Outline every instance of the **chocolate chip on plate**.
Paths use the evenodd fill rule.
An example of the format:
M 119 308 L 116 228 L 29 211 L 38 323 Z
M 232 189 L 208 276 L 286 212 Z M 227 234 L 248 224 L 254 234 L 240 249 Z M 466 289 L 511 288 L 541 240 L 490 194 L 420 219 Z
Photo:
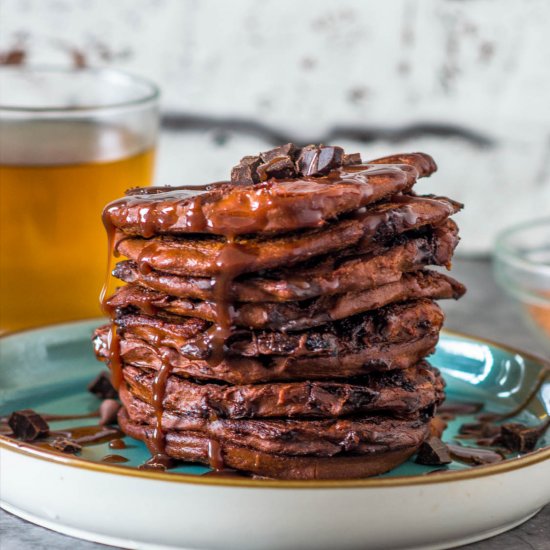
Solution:
M 117 397 L 117 392 L 112 385 L 110 377 L 108 373 L 103 370 L 88 386 L 88 391 L 93 394 L 102 399 L 111 399 Z
M 450 454 L 446 445 L 439 438 L 432 436 L 425 441 L 420 445 L 415 461 L 420 464 L 429 465 L 439 465 L 448 464 L 452 462 Z
M 75 441 L 74 440 L 62 437 L 57 437 L 51 444 L 51 446 L 60 451 L 64 453 L 72 454 L 76 454 L 82 450 L 82 446 Z
M 476 466 L 479 465 L 490 464 L 504 460 L 504 456 L 499 452 L 495 450 L 477 448 L 459 445 L 448 445 L 447 447 L 451 457 L 457 461 Z
M 526 426 L 520 423 L 508 423 L 500 426 L 500 430 L 499 443 L 511 451 L 523 453 L 529 452 L 534 450 L 537 442 L 549 424 L 542 424 L 541 426 L 531 427 Z
M 47 436 L 49 433 L 49 426 L 42 416 L 30 409 L 25 409 L 23 410 L 15 411 L 9 416 L 8 423 L 16 438 L 27 441 L 35 440 L 36 439 Z

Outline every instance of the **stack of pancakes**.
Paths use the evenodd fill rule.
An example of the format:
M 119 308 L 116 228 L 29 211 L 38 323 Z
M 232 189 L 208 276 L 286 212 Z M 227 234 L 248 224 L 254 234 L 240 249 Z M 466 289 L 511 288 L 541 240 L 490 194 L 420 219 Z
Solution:
M 460 297 L 465 291 L 460 283 L 426 266 L 449 266 L 458 238 L 457 226 L 449 217 L 462 207 L 446 197 L 418 196 L 411 190 L 417 178 L 431 175 L 437 168 L 430 156 L 419 153 L 392 156 L 363 163 L 358 155 L 346 155 L 340 147 L 310 146 L 302 148 L 289 144 L 253 157 L 246 157 L 233 169 L 231 181 L 199 188 L 137 188 L 105 208 L 104 219 L 114 253 L 128 258 L 118 263 L 112 273 L 125 284 L 103 302 L 113 322 L 96 330 L 94 341 L 98 357 L 109 365 L 123 405 L 118 420 L 125 433 L 145 441 L 153 454 L 150 467 L 166 467 L 172 459 L 205 463 L 217 469 L 229 468 L 267 477 L 298 479 L 363 477 L 387 471 L 410 457 L 430 434 L 431 421 L 444 396 L 442 378 L 424 359 L 434 350 L 444 317 L 435 299 Z

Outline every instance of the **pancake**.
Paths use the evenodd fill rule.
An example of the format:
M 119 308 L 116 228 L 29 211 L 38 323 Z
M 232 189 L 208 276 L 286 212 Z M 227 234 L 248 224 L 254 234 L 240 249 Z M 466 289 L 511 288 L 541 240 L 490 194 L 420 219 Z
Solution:
M 371 412 L 382 412 L 394 417 L 409 416 L 443 400 L 443 382 L 438 371 L 424 362 L 408 369 L 381 373 L 373 373 L 355 381 L 337 382 L 329 381 L 317 382 L 307 381 L 248 385 L 227 385 L 199 383 L 173 375 L 169 377 L 164 391 L 163 408 L 174 412 L 207 418 L 217 417 L 221 418 L 244 419 L 280 417 L 285 418 L 305 417 L 310 418 L 332 418 Z M 125 367 L 123 373 L 128 389 L 133 396 L 153 406 L 155 372 L 133 367 Z
M 310 380 L 338 380 L 365 375 L 374 371 L 384 371 L 409 368 L 433 352 L 438 340 L 439 327 L 433 327 L 417 339 L 399 343 L 383 343 L 369 345 L 358 353 L 340 356 L 295 357 L 275 356 L 260 358 L 228 356 L 216 363 L 210 363 L 204 360 L 190 359 L 174 348 L 156 344 L 132 335 L 121 336 L 119 346 L 122 364 L 159 371 L 165 364 L 169 365 L 172 372 L 180 376 L 192 378 L 196 380 L 217 381 L 233 384 L 251 384 L 264 382 Z M 96 356 L 109 364 L 108 339 L 108 325 L 96 330 L 93 341 Z
M 268 238 L 257 235 L 237 238 L 232 241 L 233 256 L 239 255 L 239 274 L 252 272 L 296 264 L 320 255 L 324 255 L 352 247 L 355 255 L 371 251 L 380 241 L 429 224 L 439 224 L 461 208 L 460 204 L 443 197 L 423 197 L 401 196 L 368 209 L 357 211 L 350 217 L 338 220 L 320 229 L 307 230 Z M 149 239 L 128 237 L 126 233 L 118 231 L 115 236 L 115 249 L 122 255 L 134 261 L 142 273 L 154 270 L 174 275 L 213 277 L 226 267 L 219 257 L 227 246 L 225 240 L 200 236 L 189 236 L 182 238 L 167 236 L 157 236 Z
M 139 235 L 146 238 L 156 235 L 199 233 L 226 235 L 286 232 L 304 228 L 320 227 L 328 220 L 378 201 L 390 195 L 410 190 L 419 175 L 429 175 L 437 168 L 430 156 L 418 153 L 400 157 L 409 164 L 340 166 L 319 177 L 304 176 L 287 179 L 272 179 L 256 184 L 224 183 L 198 188 L 147 188 L 131 192 L 125 197 L 111 203 L 104 212 L 104 221 L 107 227 L 115 227 L 130 235 Z
M 375 287 L 368 290 L 320 297 L 308 301 L 279 303 L 273 302 L 234 303 L 232 317 L 234 325 L 251 329 L 265 329 L 284 332 L 308 329 L 397 302 L 409 301 L 422 298 L 437 299 L 460 298 L 465 292 L 464 287 L 457 281 L 443 274 L 431 271 L 419 271 L 410 273 L 404 273 L 398 281 Z M 136 312 L 146 314 L 163 311 L 168 314 L 187 317 L 198 317 L 212 322 L 216 320 L 216 307 L 214 302 L 175 297 L 134 284 L 130 284 L 117 290 L 106 303 L 110 308 L 124 312 Z
M 292 480 L 337 479 L 363 478 L 380 474 L 389 471 L 405 461 L 415 453 L 424 439 L 428 436 L 429 426 L 424 426 L 409 428 L 401 424 L 400 429 L 404 440 L 398 449 L 388 450 L 374 448 L 368 453 L 360 454 L 341 454 L 328 457 L 304 456 L 292 456 L 281 454 L 268 453 L 237 445 L 231 442 L 224 442 L 222 447 L 216 441 L 223 467 L 229 468 L 263 477 Z M 197 462 L 216 467 L 212 460 L 213 439 L 196 432 L 167 431 L 165 439 L 165 452 L 167 456 L 184 461 Z M 153 430 L 150 426 L 131 421 L 123 407 L 119 413 L 119 423 L 124 432 L 134 438 L 144 440 L 154 455 L 156 448 L 151 439 Z
M 365 290 L 400 280 L 403 272 L 414 271 L 429 265 L 450 265 L 451 258 L 459 239 L 456 224 L 451 220 L 447 220 L 441 225 L 423 230 L 421 236 L 404 235 L 366 255 L 330 255 L 302 264 L 238 278 L 228 284 L 228 299 L 238 302 L 280 302 L 305 300 L 320 296 Z M 113 275 L 126 282 L 134 283 L 175 296 L 211 301 L 215 299 L 215 280 L 209 277 L 178 277 L 159 271 L 140 271 L 134 262 L 125 261 L 117 264 Z
M 401 419 L 391 418 L 381 415 L 356 416 L 348 418 L 302 420 L 298 419 L 210 419 L 164 410 L 162 416 L 162 431 L 166 434 L 172 431 L 181 432 L 194 432 L 216 440 L 221 444 L 227 442 L 264 452 L 288 455 L 333 456 L 343 453 L 363 454 L 378 451 L 396 450 L 410 445 L 420 443 L 426 435 L 434 407 L 429 407 L 429 411 L 411 418 Z M 153 427 L 156 423 L 155 408 L 133 396 L 125 387 L 121 386 L 120 397 L 129 418 L 132 422 Z
M 301 332 L 250 331 L 245 329 L 235 330 L 225 343 L 227 354 L 247 357 L 268 356 L 315 357 L 329 356 L 340 357 L 358 355 L 372 344 L 401 342 L 417 339 L 429 332 L 440 330 L 444 317 L 440 308 L 434 301 L 423 299 L 400 304 L 391 304 L 382 308 Z M 199 320 L 183 317 L 168 317 L 126 314 L 116 318 L 117 332 L 122 337 L 128 335 L 142 339 L 152 344 L 172 347 L 190 359 L 208 359 L 211 351 L 211 331 L 202 329 Z

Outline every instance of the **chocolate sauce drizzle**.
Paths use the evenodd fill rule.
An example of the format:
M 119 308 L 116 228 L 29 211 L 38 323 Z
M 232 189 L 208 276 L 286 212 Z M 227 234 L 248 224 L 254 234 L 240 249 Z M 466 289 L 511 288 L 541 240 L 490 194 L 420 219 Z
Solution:
M 157 463 L 165 462 L 164 458 L 166 457 L 165 448 L 165 436 L 162 427 L 162 418 L 164 410 L 163 404 L 167 385 L 168 378 L 173 368 L 169 360 L 168 353 L 163 353 L 161 366 L 153 382 L 153 406 L 155 413 L 155 419 L 156 423 L 153 433 L 151 445 L 154 451 Z
M 101 308 L 105 315 L 111 319 L 111 323 L 108 336 L 109 358 L 109 367 L 111 371 L 111 383 L 117 391 L 122 380 L 122 367 L 120 353 L 120 338 L 118 337 L 116 325 L 114 319 L 114 312 L 107 303 L 109 286 L 111 280 L 112 260 L 116 255 L 115 244 L 115 233 L 116 229 L 104 211 L 102 217 L 107 236 L 107 264 L 104 282 L 101 290 L 99 299 Z
M 101 461 L 107 463 L 124 463 L 129 461 L 129 459 L 120 455 L 114 454 L 110 454 L 105 456 L 101 459 Z

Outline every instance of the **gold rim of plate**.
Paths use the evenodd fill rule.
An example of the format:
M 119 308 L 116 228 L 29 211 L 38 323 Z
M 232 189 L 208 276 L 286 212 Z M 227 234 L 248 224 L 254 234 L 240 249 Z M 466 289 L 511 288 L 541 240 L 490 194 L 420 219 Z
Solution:
M 370 478 L 346 480 L 260 480 L 244 478 L 203 477 L 198 475 L 141 470 L 134 467 L 98 463 L 44 449 L 0 435 L 0 448 L 49 462 L 97 472 L 153 480 L 200 485 L 214 485 L 218 486 L 281 489 L 287 488 L 302 489 L 329 489 L 398 487 L 452 482 L 473 479 L 508 472 L 550 460 L 550 447 L 538 450 L 519 457 L 505 460 L 501 462 L 433 475 L 400 476 L 384 478 Z M 542 365 L 540 377 L 545 378 L 550 375 L 550 362 L 537 356 L 491 340 L 456 331 L 442 330 L 447 334 L 488 344 L 514 354 L 519 354 Z M 37 329 L 35 328 L 0 335 L 0 339 Z

